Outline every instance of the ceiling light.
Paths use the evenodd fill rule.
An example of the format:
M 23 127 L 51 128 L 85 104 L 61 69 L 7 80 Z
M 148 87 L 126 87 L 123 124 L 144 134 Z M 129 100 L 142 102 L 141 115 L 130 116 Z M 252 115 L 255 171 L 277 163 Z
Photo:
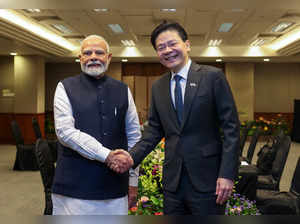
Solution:
M 218 39 L 214 40 L 210 40 L 208 45 L 211 47 L 215 47 L 220 45 L 222 43 L 222 39 L 216 40 Z
M 106 8 L 99 8 L 97 9 L 93 9 L 93 11 L 98 12 L 106 12 L 109 10 Z
M 134 47 L 135 45 L 134 41 L 132 40 L 121 40 L 122 44 L 127 47 Z
M 224 23 L 220 25 L 218 32 L 229 32 L 231 29 L 233 25 L 233 23 Z
M 28 13 L 39 13 L 42 11 L 39 9 L 24 9 L 22 10 Z
M 162 12 L 176 12 L 176 9 L 172 8 L 164 8 L 166 9 L 161 9 Z
M 76 63 L 80 62 L 80 59 L 76 58 L 78 59 L 75 59 L 75 62 L 78 62 Z
M 290 27 L 296 23 L 293 22 L 282 22 L 273 27 L 272 28 L 271 32 L 283 32 Z
M 129 42 L 131 46 L 135 46 L 135 44 L 133 40 L 129 40 Z
M 261 38 L 258 38 L 254 40 L 251 44 L 251 46 L 262 46 L 265 42 L 265 40 Z
M 15 52 L 11 52 L 10 55 L 15 56 L 18 54 Z
M 60 32 L 64 34 L 71 34 L 72 32 L 72 30 L 71 30 L 62 24 L 51 24 L 51 26 Z
M 113 32 L 118 34 L 119 33 L 123 33 L 124 32 L 120 25 L 118 24 L 108 24 L 109 27 Z
M 268 44 L 274 40 L 278 37 L 278 35 L 270 34 L 272 35 L 268 34 L 261 34 L 257 35 L 253 42 L 249 45 L 253 46 L 257 46 L 256 47 Z
M 268 62 L 271 60 L 269 58 L 265 58 L 264 60 L 263 58 L 263 61 Z
M 123 59 L 120 61 L 124 62 L 128 62 L 128 59 Z
M 1 18 L 24 29 L 31 32 L 32 33 L 52 42 L 62 47 L 71 51 L 77 50 L 77 46 L 74 45 L 65 39 L 58 35 L 52 32 L 50 32 L 42 27 L 38 25 L 31 22 L 24 17 L 17 14 L 13 11 L 4 9 L 0 9 L 0 18 Z
M 269 47 L 271 49 L 276 51 L 286 47 L 287 46 L 297 41 L 299 41 L 300 37 L 300 29 L 298 28 L 294 29 L 296 30 L 291 31 L 287 34 L 284 35 L 280 37 L 272 43 Z
M 216 59 L 216 62 L 222 62 L 222 59 Z

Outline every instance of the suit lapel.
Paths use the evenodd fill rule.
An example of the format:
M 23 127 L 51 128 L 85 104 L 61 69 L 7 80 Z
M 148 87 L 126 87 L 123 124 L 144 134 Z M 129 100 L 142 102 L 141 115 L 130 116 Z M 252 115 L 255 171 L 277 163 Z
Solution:
M 186 121 L 190 112 L 191 106 L 192 104 L 197 91 L 200 85 L 201 79 L 201 73 L 199 73 L 200 68 L 201 66 L 197 64 L 193 63 L 192 63 L 188 73 L 186 85 L 184 100 L 184 112 L 183 121 L 181 127 L 182 128 L 183 128 Z

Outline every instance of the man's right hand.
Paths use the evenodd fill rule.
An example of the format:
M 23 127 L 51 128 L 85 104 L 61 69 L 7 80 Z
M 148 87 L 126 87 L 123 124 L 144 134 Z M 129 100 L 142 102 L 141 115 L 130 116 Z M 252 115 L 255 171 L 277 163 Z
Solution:
M 133 165 L 133 161 L 130 155 L 127 151 L 121 149 L 117 149 L 110 152 L 105 161 L 109 168 L 118 173 L 123 173 L 129 170 Z

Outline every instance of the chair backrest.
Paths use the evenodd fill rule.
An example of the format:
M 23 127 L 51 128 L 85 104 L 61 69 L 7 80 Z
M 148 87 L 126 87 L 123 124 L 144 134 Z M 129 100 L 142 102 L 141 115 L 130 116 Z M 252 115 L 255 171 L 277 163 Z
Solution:
M 38 163 L 40 169 L 40 173 L 42 178 L 42 181 L 44 186 L 45 192 L 50 190 L 52 185 L 55 172 L 55 168 L 54 163 L 52 158 L 52 154 L 48 144 L 47 140 L 41 138 L 37 140 L 35 152 Z
M 294 193 L 298 197 L 300 197 L 300 158 L 299 156 L 298 160 L 294 173 L 292 180 L 291 185 L 290 191 Z
M 16 143 L 16 145 L 24 145 L 24 140 L 20 129 L 18 124 L 14 119 L 11 123 L 12 133 Z
M 256 128 L 255 132 L 254 132 L 252 137 L 250 143 L 247 153 L 246 160 L 249 164 L 251 164 L 255 149 L 256 145 L 260 135 L 260 131 L 257 129 Z
M 275 150 L 277 150 L 279 146 L 282 142 L 285 136 L 286 136 L 282 130 L 280 131 L 279 131 L 277 135 L 276 135 L 271 139 L 273 140 L 272 147 L 275 148 L 277 149 Z
M 282 142 L 285 136 L 284 132 L 282 131 L 281 131 L 275 136 L 269 136 L 269 137 L 266 144 L 261 148 L 257 155 L 258 157 L 256 164 L 258 168 L 262 171 L 265 171 L 266 173 L 270 173 L 272 169 L 273 163 L 276 157 L 276 154 L 280 145 Z
M 276 138 L 282 139 L 286 136 L 283 130 L 281 129 L 276 136 L 278 137 Z
M 289 151 L 290 150 L 291 140 L 290 136 L 284 136 L 279 143 L 276 155 L 272 167 L 272 172 L 271 172 L 274 179 L 278 185 L 279 188 L 279 183 L 286 163 Z
M 39 124 L 36 118 L 34 116 L 32 119 L 32 123 L 34 132 L 37 139 L 42 138 L 42 136 Z
M 246 140 L 247 140 L 249 130 L 251 129 L 252 124 L 250 121 L 243 130 L 241 134 L 240 141 L 240 155 L 242 155 Z

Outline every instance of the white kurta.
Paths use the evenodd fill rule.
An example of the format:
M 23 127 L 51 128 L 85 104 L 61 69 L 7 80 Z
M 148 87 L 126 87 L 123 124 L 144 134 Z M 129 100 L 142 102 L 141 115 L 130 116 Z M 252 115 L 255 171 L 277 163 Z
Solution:
M 56 135 L 61 144 L 76 151 L 86 158 L 93 160 L 97 160 L 103 163 L 111 150 L 105 147 L 93 137 L 75 128 L 73 114 L 71 105 L 63 85 L 60 81 L 57 87 L 54 98 L 54 115 Z M 100 200 L 85 200 L 67 197 L 62 195 L 52 194 L 53 208 L 53 215 L 84 215 L 82 214 L 91 215 L 96 215 L 103 214 L 107 215 L 120 214 L 127 214 L 128 210 L 128 197 L 126 196 L 118 199 Z M 141 137 L 139 121 L 136 108 L 130 91 L 128 87 L 128 109 L 126 115 L 125 124 L 129 151 Z M 138 182 L 138 168 L 134 169 L 136 170 L 130 169 L 129 174 L 129 186 L 137 186 Z

